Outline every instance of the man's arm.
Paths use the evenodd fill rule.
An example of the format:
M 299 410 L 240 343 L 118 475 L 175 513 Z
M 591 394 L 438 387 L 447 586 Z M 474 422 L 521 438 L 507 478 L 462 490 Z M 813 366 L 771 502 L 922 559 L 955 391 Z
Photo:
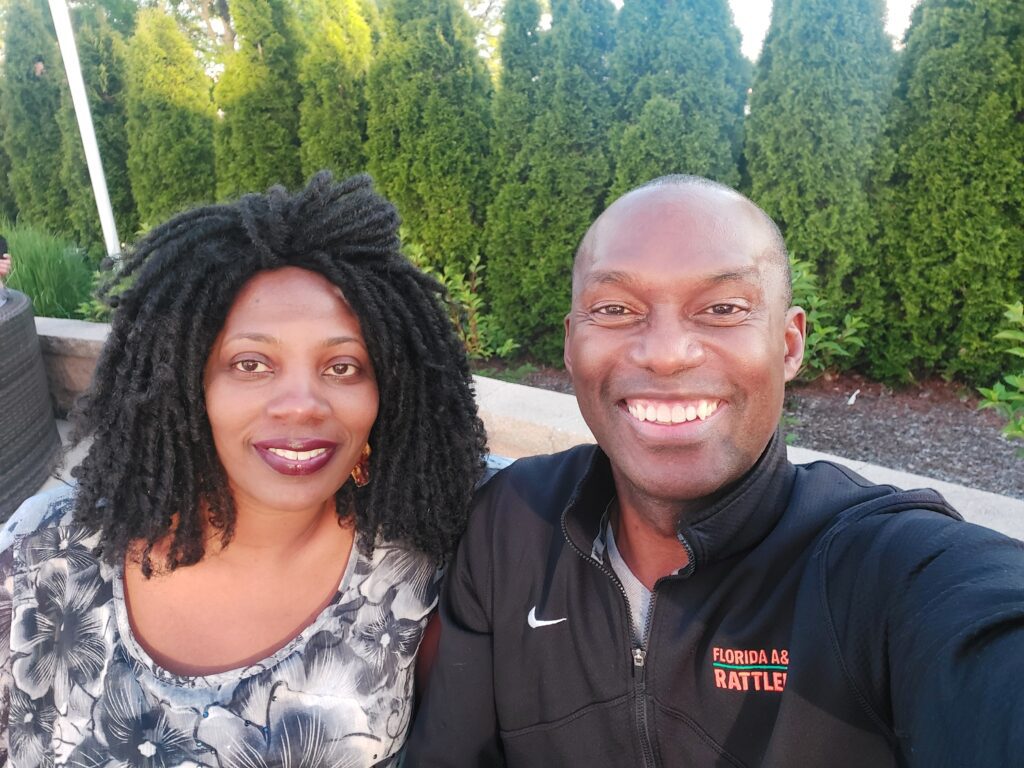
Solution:
M 492 607 L 492 551 L 488 510 L 477 507 L 442 586 L 439 608 L 441 629 L 439 645 L 424 700 L 416 718 L 403 765 L 407 768 L 473 768 L 500 768 L 504 763 L 498 735 L 493 683 Z
M 850 608 L 835 612 L 841 643 L 844 634 L 849 641 L 842 649 L 848 665 L 879 715 L 889 722 L 908 766 L 997 766 L 1024 765 L 1024 543 L 991 531 L 920 510 L 862 520 L 850 537 L 840 536 L 831 561 L 838 577 L 857 570 L 858 579 L 829 578 L 834 588 L 828 599 L 833 608 L 846 602 Z M 856 586 L 844 596 L 839 590 L 843 583 Z

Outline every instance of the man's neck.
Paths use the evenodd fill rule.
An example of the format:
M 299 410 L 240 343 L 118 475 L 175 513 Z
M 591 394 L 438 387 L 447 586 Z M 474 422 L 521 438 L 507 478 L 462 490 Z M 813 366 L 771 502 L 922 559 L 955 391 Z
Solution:
M 612 504 L 609 511 L 617 548 L 629 569 L 648 590 L 653 590 L 654 584 L 661 578 L 674 573 L 688 564 L 689 560 L 687 552 L 677 537 L 678 512 L 665 508 L 634 505 L 618 497 Z

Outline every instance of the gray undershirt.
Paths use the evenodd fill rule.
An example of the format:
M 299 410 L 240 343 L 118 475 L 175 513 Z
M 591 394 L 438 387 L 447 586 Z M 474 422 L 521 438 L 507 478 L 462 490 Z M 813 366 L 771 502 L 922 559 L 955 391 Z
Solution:
M 622 557 L 617 547 L 612 526 L 609 520 L 606 538 L 607 552 L 609 563 L 622 585 L 625 591 L 633 625 L 633 640 L 638 646 L 644 647 L 646 639 L 643 635 L 646 628 L 652 600 L 652 594 L 632 572 Z

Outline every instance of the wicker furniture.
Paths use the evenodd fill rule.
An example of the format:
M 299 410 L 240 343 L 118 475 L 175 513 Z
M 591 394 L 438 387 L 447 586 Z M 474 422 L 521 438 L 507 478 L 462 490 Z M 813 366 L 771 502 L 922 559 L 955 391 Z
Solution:
M 57 464 L 61 453 L 61 445 L 52 409 L 49 391 L 29 298 L 18 291 L 9 290 L 9 300 L 0 307 L 0 520 L 5 520 L 23 500 L 34 493 Z

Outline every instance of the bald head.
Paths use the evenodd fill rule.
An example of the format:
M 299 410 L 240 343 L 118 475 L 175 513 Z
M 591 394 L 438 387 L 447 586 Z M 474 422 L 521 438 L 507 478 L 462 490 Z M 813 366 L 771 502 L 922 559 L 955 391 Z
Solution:
M 619 197 L 596 219 L 584 236 L 575 254 L 573 274 L 573 293 L 578 289 L 579 266 L 586 264 L 592 255 L 594 244 L 601 234 L 602 226 L 609 218 L 621 213 L 621 209 L 637 206 L 668 204 L 689 207 L 710 208 L 721 212 L 723 218 L 729 222 L 759 230 L 764 251 L 758 255 L 776 269 L 784 305 L 788 307 L 792 300 L 791 278 L 788 254 L 783 237 L 776 223 L 759 207 L 742 194 L 723 184 L 698 176 L 675 174 L 660 177 L 639 186 Z

